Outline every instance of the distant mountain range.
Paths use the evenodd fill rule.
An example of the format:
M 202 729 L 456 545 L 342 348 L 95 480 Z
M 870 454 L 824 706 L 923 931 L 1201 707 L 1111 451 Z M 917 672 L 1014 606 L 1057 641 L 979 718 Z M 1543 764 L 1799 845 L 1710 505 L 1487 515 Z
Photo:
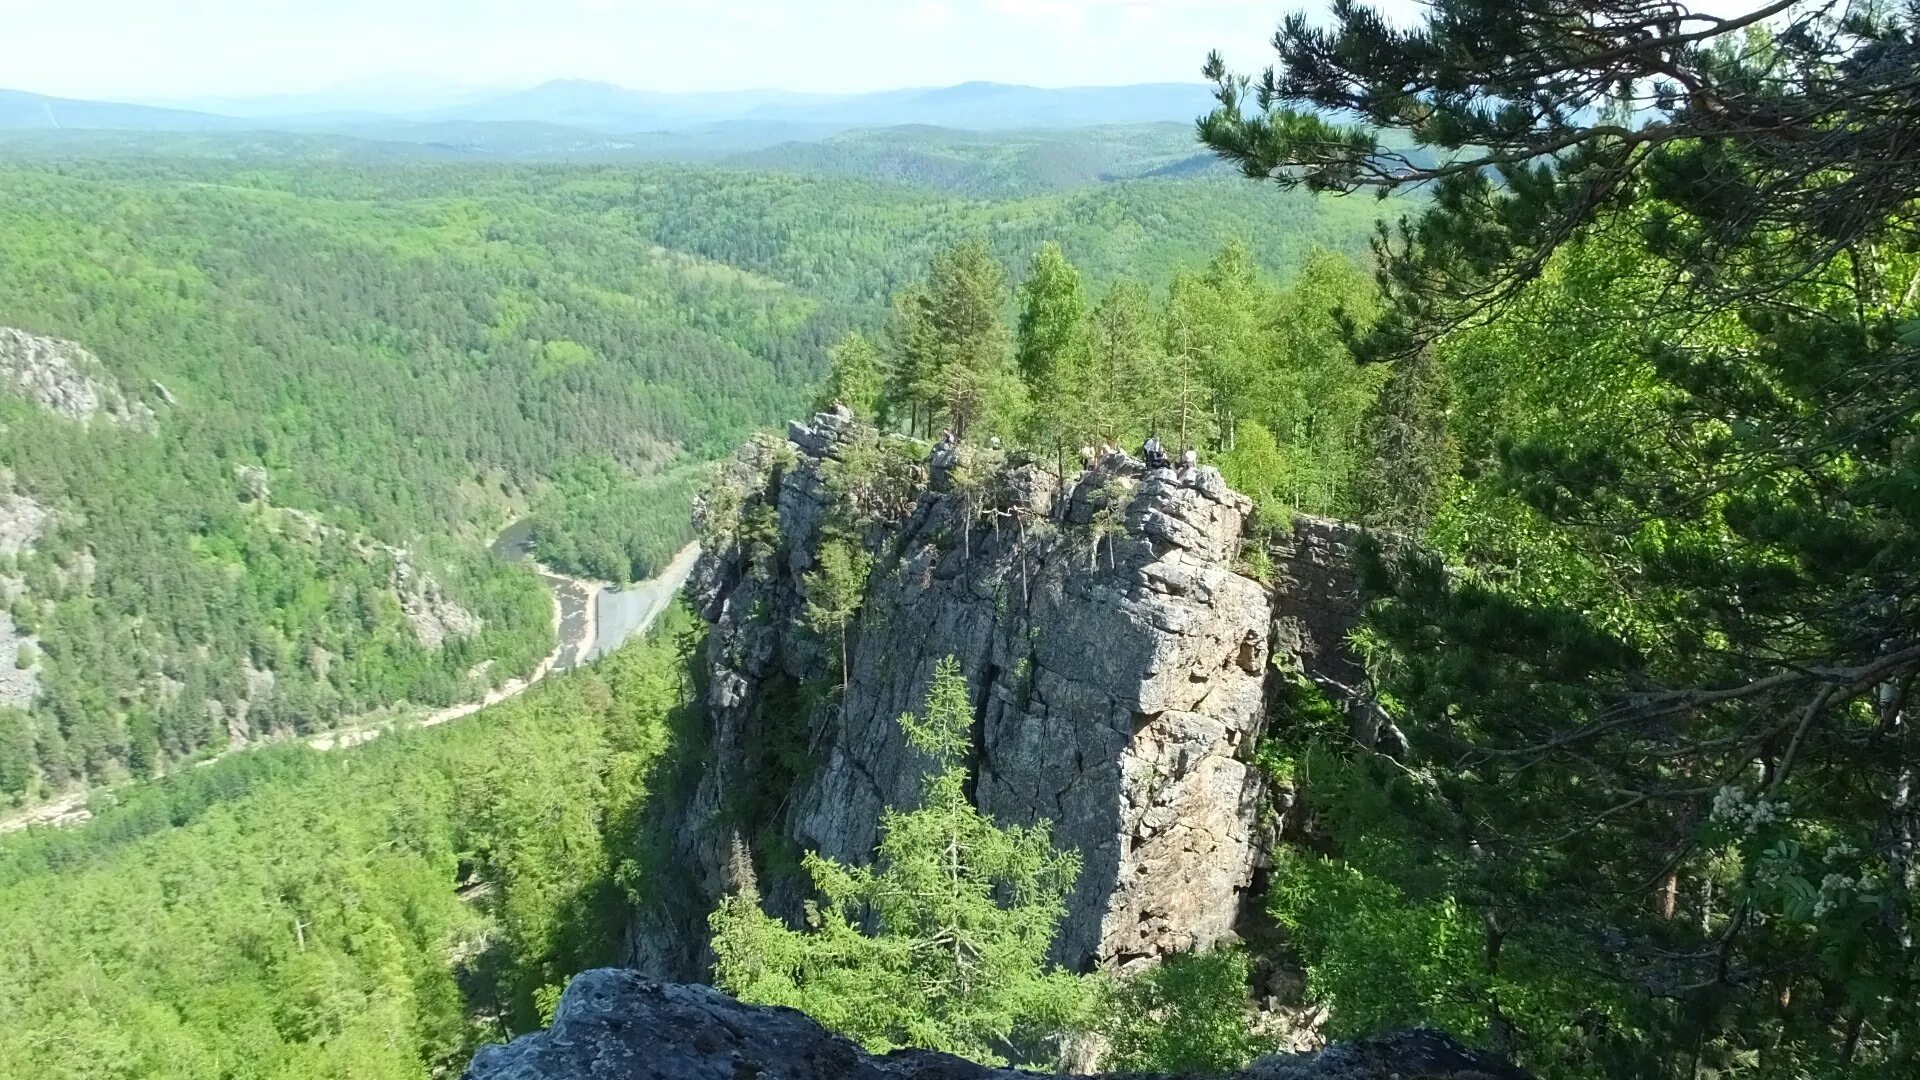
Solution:
M 1208 88 L 1199 84 L 1149 84 L 1051 89 L 983 82 L 852 95 L 801 94 L 775 91 L 659 93 L 582 80 L 561 80 L 510 93 L 469 95 L 454 103 L 431 108 L 383 108 L 362 98 L 349 103 L 316 96 L 223 100 L 224 112 L 58 98 L 17 91 L 0 91 L 0 130 L 100 130 L 206 132 L 263 130 L 392 138 L 413 142 L 431 141 L 402 134 L 409 125 L 431 126 L 444 133 L 452 125 L 509 123 L 545 125 L 607 135 L 708 132 L 718 127 L 779 129 L 774 138 L 816 138 L 855 128 L 918 125 L 980 131 L 1191 121 L 1213 105 Z

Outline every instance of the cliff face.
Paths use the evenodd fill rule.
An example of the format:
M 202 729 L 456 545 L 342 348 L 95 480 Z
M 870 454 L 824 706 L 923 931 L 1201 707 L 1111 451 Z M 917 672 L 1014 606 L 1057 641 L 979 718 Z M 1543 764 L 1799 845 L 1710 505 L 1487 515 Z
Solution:
M 1063 483 L 1041 467 L 939 457 L 855 533 L 875 558 L 859 614 L 849 629 L 845 699 L 835 672 L 840 640 L 807 627 L 807 592 L 832 520 L 845 524 L 846 460 L 870 458 L 876 436 L 840 415 L 790 427 L 788 444 L 754 443 L 739 458 L 744 539 L 707 551 L 689 588 L 712 630 L 707 646 L 709 739 L 702 772 L 669 828 L 675 865 L 691 874 L 685 903 L 648 912 L 635 936 L 636 965 L 663 976 L 704 976 L 702 916 L 735 881 L 742 841 L 763 863 L 761 886 L 772 906 L 797 913 L 801 882 L 764 872 L 770 847 L 863 862 L 874 846 L 882 808 L 913 805 L 925 764 L 902 737 L 896 718 L 920 707 L 935 665 L 950 654 L 960 662 L 975 700 L 975 800 L 982 810 L 1005 822 L 1053 821 L 1057 844 L 1079 850 L 1085 864 L 1055 951 L 1067 966 L 1121 965 L 1216 941 L 1231 932 L 1267 846 L 1274 816 L 1252 755 L 1279 680 L 1288 669 L 1351 686 L 1358 681 L 1343 642 L 1354 610 L 1344 525 L 1305 519 L 1273 550 L 1272 586 L 1251 577 L 1242 559 L 1250 506 L 1211 469 L 1148 472 L 1121 454 Z
M 875 1058 L 792 1009 L 744 1005 L 705 985 L 661 985 L 627 971 L 597 970 L 578 975 L 560 998 L 552 1029 L 481 1049 L 464 1075 L 467 1080 L 732 1080 L 762 1076 L 782 1080 L 1025 1080 L 1040 1074 L 986 1067 L 942 1053 L 907 1049 Z M 1416 1031 L 1330 1047 L 1317 1053 L 1266 1057 L 1236 1077 L 1245 1080 L 1530 1080 L 1527 1074 L 1433 1032 Z

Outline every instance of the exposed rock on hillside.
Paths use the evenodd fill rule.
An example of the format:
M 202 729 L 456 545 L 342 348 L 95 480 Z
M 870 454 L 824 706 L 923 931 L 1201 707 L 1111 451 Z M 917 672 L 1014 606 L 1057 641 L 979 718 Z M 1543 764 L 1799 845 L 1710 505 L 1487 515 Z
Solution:
M 32 636 L 20 633 L 10 612 L 0 611 L 0 707 L 28 708 L 39 694 L 40 680 L 36 654 L 39 645 Z
M 849 1040 L 831 1034 L 796 1010 L 743 1005 L 707 986 L 660 984 L 626 971 L 596 970 L 577 976 L 562 996 L 550 1030 L 480 1050 L 465 1075 L 468 1080 L 772 1080 L 1020 1080 L 1037 1074 L 981 1066 L 949 1055 L 926 1051 L 900 1051 L 880 1057 L 867 1055 Z M 1417 1031 L 1330 1047 L 1315 1054 L 1269 1056 L 1237 1076 L 1250 1080 L 1527 1080 L 1529 1075 L 1435 1033 Z
M 450 638 L 466 638 L 479 634 L 483 627 L 483 621 L 463 606 L 446 596 L 439 582 L 430 574 L 416 570 L 408 553 L 401 549 L 387 548 L 393 559 L 392 584 L 418 640 L 427 649 L 438 649 Z
M 0 573 L 0 707 L 27 708 L 39 694 L 40 674 L 37 660 L 38 642 L 33 636 L 21 633 L 9 609 L 15 601 L 27 598 L 26 583 L 20 576 Z M 9 558 L 31 551 L 52 520 L 52 513 L 29 497 L 18 493 L 0 493 L 0 558 Z
M 0 557 L 10 557 L 32 549 L 35 543 L 43 534 L 52 517 L 51 512 L 30 497 L 16 493 L 0 493 Z
M 0 384 L 40 407 L 77 422 L 87 423 L 99 415 L 113 422 L 145 428 L 151 426 L 154 416 L 152 409 L 137 401 L 130 402 L 117 386 L 104 373 L 98 359 L 77 343 L 30 334 L 13 328 L 0 328 Z
M 919 707 L 936 663 L 955 655 L 975 696 L 975 800 L 1002 822 L 1053 821 L 1057 844 L 1081 851 L 1084 867 L 1055 951 L 1072 968 L 1126 964 L 1217 941 L 1231 932 L 1265 853 L 1272 821 L 1262 775 L 1250 762 L 1283 668 L 1356 683 L 1343 643 L 1353 608 L 1343 525 L 1304 519 L 1279 549 L 1275 588 L 1247 576 L 1239 562 L 1251 505 L 1210 469 L 1147 472 L 1122 453 L 1064 483 L 1040 466 L 938 459 L 901 493 L 876 492 L 842 465 L 874 458 L 875 434 L 832 413 L 743 450 L 738 469 L 743 491 L 736 542 L 710 546 L 689 590 L 713 629 L 707 645 L 709 740 L 706 768 L 670 829 L 675 863 L 693 874 L 682 905 L 647 911 L 635 936 L 636 962 L 654 973 L 685 978 L 704 976 L 703 915 L 732 882 L 728 855 L 737 834 L 757 849 L 814 850 L 852 862 L 869 857 L 883 807 L 912 805 L 925 763 L 905 742 L 895 718 Z M 849 690 L 838 702 L 837 646 L 806 626 L 806 594 L 828 521 L 844 514 L 850 488 L 877 517 L 862 534 L 876 561 L 849 644 Z M 776 867 L 760 881 L 772 908 L 797 915 L 800 886 Z

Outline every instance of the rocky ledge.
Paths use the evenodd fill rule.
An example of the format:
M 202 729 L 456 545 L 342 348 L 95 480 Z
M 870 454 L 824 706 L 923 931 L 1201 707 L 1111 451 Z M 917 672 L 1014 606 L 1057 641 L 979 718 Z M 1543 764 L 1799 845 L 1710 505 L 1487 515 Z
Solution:
M 551 1029 L 479 1051 L 465 1075 L 468 1080 L 1022 1080 L 1039 1074 L 982 1066 L 950 1055 L 926 1051 L 901 1051 L 874 1057 L 792 1009 L 746 1006 L 707 986 L 657 983 L 625 970 L 589 970 L 575 979 L 562 996 Z M 1268 1056 L 1237 1076 L 1249 1080 L 1529 1080 L 1528 1074 L 1434 1032 L 1415 1031 L 1329 1047 L 1311 1054 Z

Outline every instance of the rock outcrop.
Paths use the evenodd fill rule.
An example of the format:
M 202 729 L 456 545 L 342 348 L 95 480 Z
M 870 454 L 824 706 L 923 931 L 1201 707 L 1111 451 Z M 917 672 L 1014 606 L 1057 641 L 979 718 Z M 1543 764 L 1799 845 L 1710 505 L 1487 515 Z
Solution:
M 39 407 L 76 422 L 88 423 L 97 417 L 142 428 L 152 427 L 154 412 L 142 402 L 128 400 L 91 353 L 76 343 L 32 334 L 17 329 L 0 327 L 0 385 L 22 396 Z
M 415 569 L 409 554 L 402 549 L 386 548 L 393 560 L 391 583 L 418 641 L 427 649 L 438 649 L 450 638 L 468 638 L 480 633 L 484 625 L 480 618 L 448 596 L 434 576 Z
M 27 708 L 37 699 L 40 687 L 37 638 L 20 631 L 11 612 L 12 604 L 29 598 L 25 579 L 17 574 L 0 573 L 0 707 Z M 11 558 L 30 553 L 53 520 L 51 512 L 31 498 L 21 493 L 0 491 L 0 558 Z M 0 486 L 9 478 L 0 475 Z
M 712 629 L 706 649 L 708 742 L 703 770 L 666 828 L 673 864 L 691 874 L 675 897 L 644 911 L 634 937 L 634 963 L 662 977 L 704 977 L 704 915 L 736 876 L 735 841 L 745 840 L 764 865 L 772 849 L 811 850 L 856 863 L 870 857 L 883 807 L 912 805 L 926 764 L 906 743 L 895 720 L 920 706 L 935 665 L 950 654 L 960 662 L 975 700 L 974 800 L 1002 822 L 1052 821 L 1057 844 L 1080 851 L 1085 864 L 1056 944 L 1056 959 L 1074 969 L 1126 966 L 1228 937 L 1266 854 L 1274 818 L 1253 753 L 1279 682 L 1289 670 L 1352 686 L 1358 681 L 1344 642 L 1355 604 L 1344 558 L 1350 531 L 1335 523 L 1303 519 L 1272 552 L 1273 584 L 1254 579 L 1244 558 L 1251 506 L 1212 469 L 1148 471 L 1122 453 L 1063 481 L 1043 467 L 982 457 L 965 460 L 887 444 L 843 415 L 828 414 L 743 450 L 737 469 L 742 492 L 734 543 L 710 544 L 688 590 Z M 859 616 L 850 629 L 844 701 L 835 669 L 840 643 L 808 627 L 807 594 L 822 544 L 850 529 L 875 560 Z M 760 884 L 771 908 L 796 917 L 803 894 L 797 877 L 763 865 Z M 897 473 L 919 471 L 892 493 L 865 478 L 877 459 Z
M 467 1080 L 963 1080 L 1023 1080 L 1039 1074 L 983 1066 L 949 1055 L 928 1051 L 901 1051 L 872 1057 L 847 1039 L 831 1034 L 796 1010 L 744 1005 L 707 986 L 655 983 L 626 970 L 595 970 L 578 975 L 561 996 L 551 1029 L 480 1050 L 465 1074 Z M 1236 1076 L 1244 1080 L 1528 1080 L 1528 1074 L 1434 1032 L 1416 1031 L 1330 1047 L 1312 1054 L 1268 1056 Z

